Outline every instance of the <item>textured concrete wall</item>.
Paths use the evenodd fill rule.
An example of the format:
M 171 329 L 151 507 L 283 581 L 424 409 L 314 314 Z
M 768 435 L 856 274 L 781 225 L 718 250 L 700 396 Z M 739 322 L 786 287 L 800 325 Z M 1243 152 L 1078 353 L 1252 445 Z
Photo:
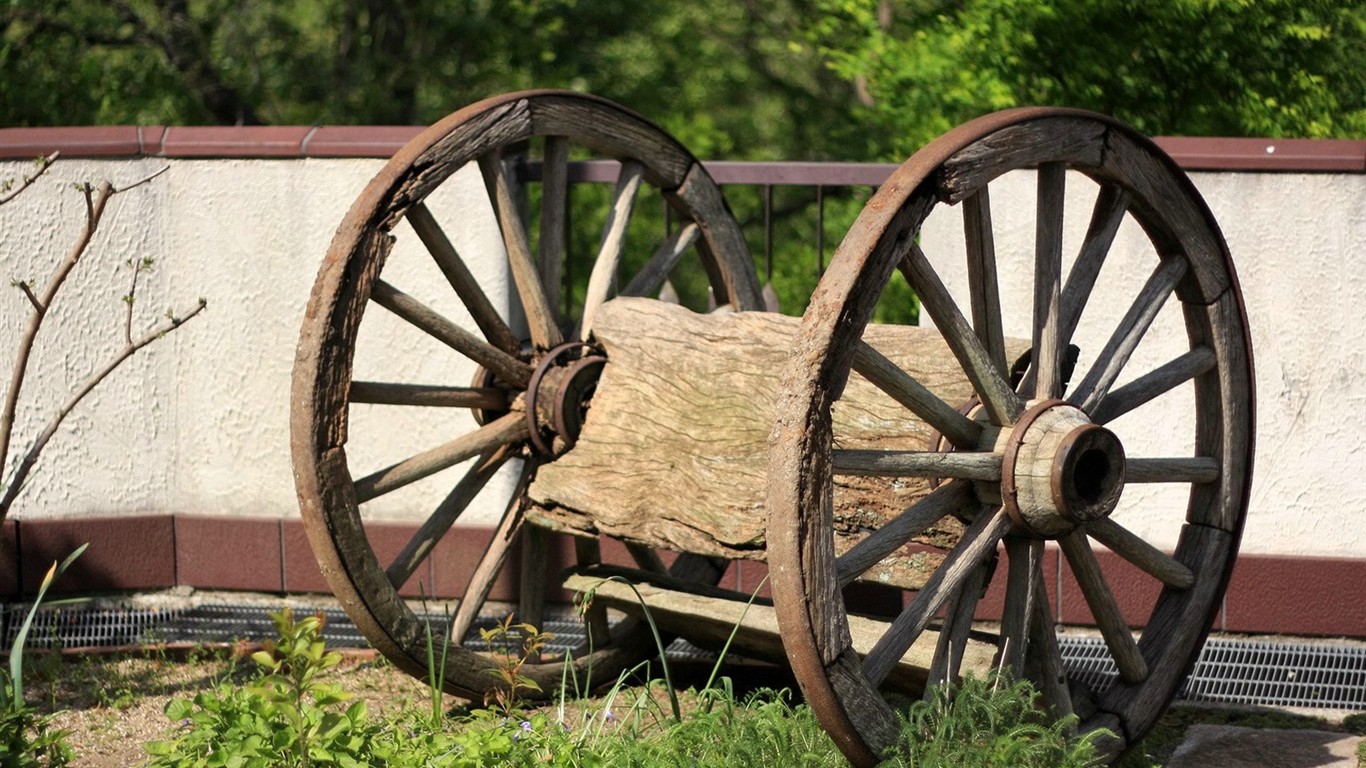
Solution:
M 12 454 L 12 467 L 65 395 L 120 347 L 129 257 L 152 257 L 156 266 L 139 287 L 133 328 L 152 326 L 169 307 L 190 307 L 201 295 L 209 302 L 206 312 L 133 357 L 78 407 L 46 450 L 12 513 L 21 518 L 184 512 L 236 515 L 297 516 L 289 454 L 289 386 L 300 323 L 319 265 L 334 230 L 357 195 L 383 163 L 375 160 L 148 160 L 134 161 L 60 160 L 34 188 L 0 210 L 0 254 L 3 276 L 42 284 L 77 237 L 84 219 L 84 201 L 71 182 L 105 179 L 125 185 L 169 163 L 167 174 L 112 199 L 94 242 L 60 294 L 42 330 L 25 383 Z M 491 299 L 504 302 L 502 253 L 477 173 L 445 188 L 431 204 L 438 213 L 459 207 L 463 225 L 450 234 L 475 270 L 492 279 Z M 473 371 L 465 360 L 399 330 L 370 359 L 380 367 L 421 368 L 418 381 L 468 381 Z M 436 424 L 388 419 L 359 424 L 363 466 L 450 439 Z M 0 292 L 0 368 L 8 376 L 29 305 L 17 288 Z M 377 516 L 399 517 L 434 508 L 440 497 L 434 487 L 378 506 Z M 507 483 L 493 482 L 465 523 L 495 522 Z M 431 260 L 399 249 L 390 260 L 401 275 Z M 30 170 L 24 163 L 0 163 L 0 180 Z
M 166 309 L 208 299 L 207 313 L 133 359 L 79 408 L 50 446 L 13 513 L 22 519 L 167 512 L 295 517 L 288 449 L 289 376 L 302 312 L 330 235 L 380 160 L 145 160 L 62 161 L 36 189 L 0 210 L 0 276 L 42 282 L 74 239 L 82 216 L 81 198 L 65 182 L 103 178 L 126 184 L 169 162 L 168 174 L 115 200 L 89 254 L 54 307 L 27 380 L 15 451 L 21 453 L 56 403 L 119 344 L 129 256 L 152 256 L 158 265 L 141 290 L 137 323 L 149 324 Z M 1223 227 L 1238 266 L 1251 319 L 1258 376 L 1258 460 L 1244 552 L 1348 556 L 1362 552 L 1366 531 L 1357 511 L 1366 506 L 1366 458 L 1361 425 L 1365 409 L 1366 278 L 1352 260 L 1366 249 L 1366 176 L 1359 174 L 1196 173 L 1194 178 Z M 1034 176 L 1023 172 L 992 187 L 1008 317 L 1027 318 L 1029 285 L 1021 265 L 1032 257 Z M 1077 340 L 1084 351 L 1098 349 L 1152 266 L 1136 228 L 1123 229 Z M 1189 395 L 1178 394 L 1116 423 L 1132 455 L 1189 455 Z M 1181 488 L 1129 487 L 1119 519 L 1160 544 L 1173 544 L 1185 499 Z M 486 276 L 500 280 L 499 253 L 487 214 L 471 215 L 481 202 L 477 184 L 434 203 L 438 209 L 464 211 L 462 254 L 480 254 Z M 449 356 L 420 353 L 422 341 L 384 342 L 396 365 L 410 366 L 419 379 L 467 380 L 469 370 Z M 1139 349 L 1125 379 L 1175 356 L 1185 342 L 1170 306 Z M 18 290 L 0 292 L 0 372 L 7 376 L 27 304 Z M 442 440 L 431 424 L 371 423 L 363 441 L 377 463 L 409 443 L 388 445 L 386 435 L 418 433 L 418 442 Z M 962 237 L 957 216 L 927 225 L 925 245 L 933 258 Z M 430 509 L 435 500 L 418 492 L 396 499 L 379 514 L 397 519 Z M 1067 253 L 1073 253 L 1085 227 L 1085 214 L 1069 219 Z M 493 487 L 470 522 L 487 522 L 499 504 Z M 1080 210 L 1087 211 L 1093 191 L 1079 181 L 1068 188 Z M 407 284 L 430 283 L 423 258 L 414 257 Z M 26 171 L 24 163 L 2 163 L 0 179 Z M 959 271 L 943 263 L 947 281 L 961 291 Z M 401 251 L 393 263 L 406 270 L 410 260 Z M 1007 332 L 1026 333 L 1018 321 Z

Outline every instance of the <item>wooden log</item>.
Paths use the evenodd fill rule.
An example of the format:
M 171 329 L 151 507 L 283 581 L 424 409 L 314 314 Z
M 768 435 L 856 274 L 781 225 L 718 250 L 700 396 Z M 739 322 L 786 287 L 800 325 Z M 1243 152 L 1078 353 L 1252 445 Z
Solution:
M 787 659 L 774 608 L 766 604 L 686 591 L 646 582 L 627 584 L 589 570 L 569 575 L 564 584 L 565 588 L 580 592 L 593 591 L 594 601 L 636 617 L 644 617 L 641 599 L 647 605 L 651 616 L 663 632 L 682 636 L 701 648 L 720 652 L 735 631 L 731 652 L 749 658 L 787 664 Z M 925 631 L 893 667 L 887 678 L 888 682 L 899 689 L 912 692 L 923 691 L 940 632 Z M 854 649 L 860 655 L 866 654 L 886 630 L 887 622 L 851 614 L 848 618 Z M 962 662 L 964 669 L 981 675 L 991 667 L 994 645 L 969 638 L 963 649 Z
M 658 547 L 728 558 L 764 559 L 768 446 L 780 373 L 800 320 L 758 312 L 705 315 L 649 299 L 619 298 L 604 304 L 595 322 L 595 335 L 608 359 L 575 448 L 540 468 L 529 492 L 532 519 L 549 527 L 585 535 L 605 534 Z M 855 373 L 834 410 L 836 447 L 854 450 L 926 450 L 932 430 L 911 411 Z M 834 506 L 839 555 L 928 493 L 928 482 L 923 479 L 837 476 Z M 962 403 L 972 392 L 947 345 L 935 331 L 905 326 L 871 326 L 864 340 L 947 403 Z M 935 557 L 905 557 L 901 569 L 876 569 L 879 582 L 917 588 L 938 563 Z M 915 540 L 941 546 L 955 542 L 962 525 L 950 517 Z M 1009 340 L 1010 354 L 1019 355 L 1027 342 Z

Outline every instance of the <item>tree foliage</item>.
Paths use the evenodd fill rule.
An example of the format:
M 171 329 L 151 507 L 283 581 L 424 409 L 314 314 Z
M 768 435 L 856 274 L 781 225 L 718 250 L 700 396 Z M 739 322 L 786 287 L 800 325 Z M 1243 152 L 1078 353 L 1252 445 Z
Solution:
M 1028 104 L 1082 107 L 1114 115 L 1151 134 L 1183 135 L 1332 137 L 1366 136 L 1366 5 L 1361 3 L 1293 0 L 964 0 L 960 2 L 891 2 L 887 0 L 821 0 L 819 20 L 808 27 L 809 41 L 837 74 L 856 87 L 861 116 L 874 127 L 866 148 L 871 155 L 897 160 L 948 128 L 987 111 Z

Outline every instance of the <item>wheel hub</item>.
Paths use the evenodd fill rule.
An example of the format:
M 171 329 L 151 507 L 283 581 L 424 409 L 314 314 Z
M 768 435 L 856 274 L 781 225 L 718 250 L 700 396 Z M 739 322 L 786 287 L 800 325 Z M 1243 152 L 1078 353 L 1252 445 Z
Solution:
M 1111 431 L 1091 422 L 1083 411 L 1059 399 L 1037 403 L 1025 412 L 1004 437 L 1001 488 L 1002 505 L 1018 529 L 1028 535 L 1045 538 L 1058 538 L 1069 533 L 1079 525 L 1107 517 L 1114 509 L 1124 488 L 1125 466 L 1123 445 Z
M 571 448 L 577 440 L 592 396 L 607 359 L 597 347 L 586 342 L 570 341 L 549 350 L 538 363 L 530 380 L 526 394 L 526 413 L 530 442 L 537 453 L 547 457 L 556 457 Z

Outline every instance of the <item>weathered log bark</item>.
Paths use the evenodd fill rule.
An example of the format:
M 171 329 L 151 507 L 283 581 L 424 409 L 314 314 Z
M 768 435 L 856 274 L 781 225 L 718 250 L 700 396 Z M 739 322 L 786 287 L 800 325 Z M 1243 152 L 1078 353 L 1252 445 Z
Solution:
M 557 460 L 541 467 L 528 493 L 535 507 L 528 513 L 539 523 L 574 533 L 610 535 L 659 547 L 729 558 L 763 559 L 765 523 L 764 503 L 768 442 L 779 375 L 800 320 L 771 313 L 697 314 L 676 306 L 645 299 L 617 299 L 602 305 L 593 330 L 608 359 L 576 446 Z M 886 394 L 854 373 L 834 410 L 836 448 L 860 450 L 927 450 L 933 429 Z M 872 326 L 863 339 L 950 405 L 959 406 L 973 392 L 937 331 L 907 326 Z M 927 481 L 919 478 L 839 476 L 835 490 L 841 553 L 930 491 Z M 909 588 L 918 587 L 939 562 L 938 554 L 900 551 L 869 572 L 868 578 Z M 951 516 L 929 529 L 920 541 L 941 546 L 955 542 L 962 526 Z M 1009 355 L 1020 355 L 1027 343 L 1009 339 Z

